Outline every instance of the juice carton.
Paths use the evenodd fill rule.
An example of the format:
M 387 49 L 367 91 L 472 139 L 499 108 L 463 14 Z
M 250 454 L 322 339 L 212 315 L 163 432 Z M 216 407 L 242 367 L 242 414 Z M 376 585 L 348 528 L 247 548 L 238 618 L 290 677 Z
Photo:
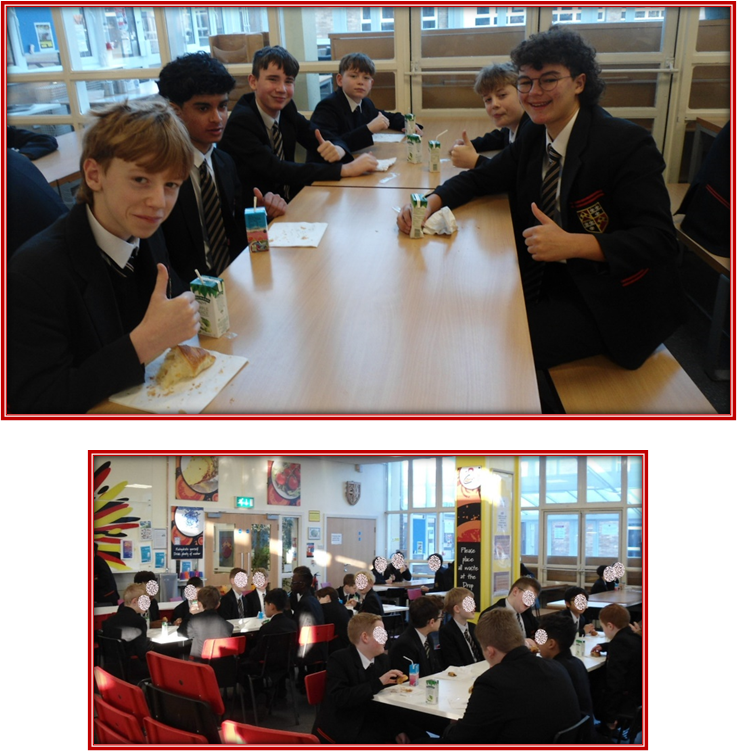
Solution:
M 428 142 L 429 150 L 429 172 L 440 172 L 440 153 L 441 145 L 440 141 L 435 140 L 431 140 Z
M 428 205 L 427 198 L 421 194 L 411 194 L 412 218 L 412 228 L 410 234 L 410 238 L 421 238 L 424 234 L 422 224 Z
M 407 135 L 416 134 L 416 120 L 414 114 L 405 114 L 404 118 L 405 120 L 405 134 Z
M 201 320 L 200 334 L 218 338 L 229 330 L 229 317 L 223 279 L 218 277 L 204 276 L 195 279 L 190 283 L 190 287 L 199 305 Z
M 413 163 L 422 163 L 422 155 L 421 136 L 414 134 L 412 135 L 408 135 L 406 140 L 407 144 L 407 161 Z
M 263 207 L 245 209 L 245 221 L 247 232 L 248 245 L 251 252 L 260 252 L 269 251 L 268 230 L 268 221 L 265 207 Z

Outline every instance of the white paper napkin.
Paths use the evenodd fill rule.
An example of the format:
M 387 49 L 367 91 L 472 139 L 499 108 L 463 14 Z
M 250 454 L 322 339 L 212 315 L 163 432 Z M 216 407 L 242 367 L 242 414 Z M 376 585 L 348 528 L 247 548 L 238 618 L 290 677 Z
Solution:
M 383 142 L 401 142 L 404 138 L 404 134 L 386 133 L 379 133 L 373 135 L 373 139 L 374 143 Z
M 425 223 L 424 228 L 424 233 L 429 235 L 438 234 L 446 234 L 450 235 L 458 230 L 457 222 L 451 210 L 445 206 L 430 216 Z
M 270 246 L 279 247 L 317 247 L 327 227 L 327 223 L 301 223 L 280 222 L 270 225 L 268 232 Z
M 376 171 L 382 172 L 386 172 L 396 161 L 396 157 L 388 159 L 381 159 L 377 160 L 378 162 L 378 166 Z

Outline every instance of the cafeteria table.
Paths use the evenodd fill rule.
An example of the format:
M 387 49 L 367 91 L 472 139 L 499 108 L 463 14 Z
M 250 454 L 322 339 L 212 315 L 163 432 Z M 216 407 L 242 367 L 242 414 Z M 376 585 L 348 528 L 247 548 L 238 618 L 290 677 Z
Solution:
M 639 589 L 619 589 L 588 595 L 588 607 L 600 609 L 610 604 L 619 604 L 627 608 L 637 606 L 642 604 L 642 591 Z M 557 600 L 546 604 L 546 608 L 561 610 L 566 608 L 565 600 Z
M 480 197 L 455 210 L 459 231 L 451 236 L 428 236 L 415 240 L 398 232 L 394 208 L 408 201 L 406 189 L 306 187 L 291 202 L 288 214 L 273 223 L 326 221 L 328 226 L 318 248 L 272 248 L 268 253 L 242 253 L 223 274 L 230 317 L 230 333 L 218 339 L 201 337 L 202 347 L 248 358 L 249 362 L 215 397 L 203 411 L 224 414 L 527 414 L 541 411 L 509 208 L 506 195 Z M 106 400 L 95 408 L 96 412 L 133 412 Z
M 430 586 L 434 583 L 434 579 L 430 578 L 415 578 L 409 581 L 400 581 L 389 584 L 378 585 L 374 585 L 373 589 L 377 592 L 386 592 L 395 589 L 409 589 L 418 588 L 424 586 Z
M 81 177 L 80 164 L 80 158 L 82 149 L 83 131 L 74 131 L 56 137 L 59 146 L 57 150 L 34 161 L 34 165 L 40 170 L 49 184 L 58 189 L 63 184 L 76 180 Z
M 109 615 L 118 612 L 119 605 L 112 605 L 108 606 L 100 606 L 94 607 L 93 614 L 96 615 Z M 181 601 L 172 601 L 170 602 L 158 602 L 159 611 L 170 611 L 175 609 L 179 605 Z

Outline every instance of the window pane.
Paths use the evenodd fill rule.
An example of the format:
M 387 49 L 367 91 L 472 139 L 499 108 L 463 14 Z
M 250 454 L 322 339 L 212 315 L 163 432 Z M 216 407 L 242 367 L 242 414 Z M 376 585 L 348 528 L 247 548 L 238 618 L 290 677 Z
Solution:
M 86 112 L 91 109 L 98 109 L 115 102 L 119 102 L 129 99 L 138 99 L 158 96 L 158 88 L 154 80 L 120 79 L 106 81 L 96 80 L 77 83 L 77 88 L 81 111 Z
M 57 30 L 53 22 L 50 7 L 12 7 L 7 9 L 7 69 L 9 73 L 61 70 L 57 38 Z
M 642 457 L 627 457 L 627 502 L 630 504 L 642 504 Z
M 622 469 L 621 462 L 621 457 L 587 457 L 587 493 L 586 498 L 587 502 L 618 502 L 622 501 L 621 476 Z
M 548 563 L 568 563 L 575 564 L 578 556 L 579 519 L 578 514 L 548 514 L 547 519 L 547 553 Z
M 521 486 L 521 504 L 523 508 L 527 506 L 539 506 L 540 498 L 540 461 L 538 457 L 521 457 L 520 462 Z
M 445 507 L 455 507 L 456 477 L 456 464 L 455 457 L 442 457 L 442 505 Z
M 521 556 L 538 556 L 539 542 L 539 510 L 523 510 L 521 512 Z
M 436 551 L 436 514 L 411 514 L 412 536 L 412 543 L 411 558 L 418 559 L 425 558 L 431 553 Z M 402 551 L 406 548 L 399 546 Z
M 7 95 L 6 104 L 8 114 L 29 116 L 44 115 L 65 115 L 70 113 L 69 98 L 65 84 L 51 81 L 46 82 L 15 82 L 7 84 Z
M 636 508 L 629 508 L 627 511 L 627 551 L 628 565 L 633 566 L 642 566 L 642 509 Z
M 436 504 L 436 458 L 429 459 L 418 459 L 413 461 L 413 508 L 434 508 Z
M 440 514 L 440 520 L 442 527 L 442 536 L 439 542 L 441 547 L 440 551 L 428 551 L 428 555 L 434 552 L 440 552 L 445 562 L 455 559 L 455 531 L 456 517 L 455 512 L 451 513 L 444 513 Z
M 569 503 L 575 503 L 577 499 L 578 462 L 575 457 L 568 458 L 564 457 L 546 457 L 546 503 L 552 504 Z
M 619 559 L 619 514 L 615 513 L 587 513 L 585 519 L 586 536 L 585 545 L 586 566 L 597 566 L 603 563 L 610 564 L 614 561 Z
M 408 506 L 408 461 L 394 462 L 388 464 L 387 478 L 388 486 L 387 494 L 389 511 L 406 510 Z
M 397 550 L 407 551 L 407 514 L 389 514 L 387 518 L 387 548 L 384 554 L 390 556 Z

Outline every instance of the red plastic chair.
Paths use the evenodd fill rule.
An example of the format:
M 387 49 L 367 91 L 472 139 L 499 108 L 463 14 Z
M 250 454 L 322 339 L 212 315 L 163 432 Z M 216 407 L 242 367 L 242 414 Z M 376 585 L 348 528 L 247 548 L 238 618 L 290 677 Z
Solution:
M 217 659 L 230 656 L 236 656 L 241 654 L 245 651 L 246 639 L 244 636 L 210 639 L 206 639 L 204 643 L 201 658 L 203 660 Z
M 318 643 L 328 642 L 332 641 L 335 637 L 334 631 L 335 625 L 332 623 L 323 625 L 304 626 L 300 629 L 299 636 L 299 647 L 300 645 L 299 657 L 301 658 L 305 656 L 307 646 Z
M 95 736 L 99 744 L 118 744 L 129 745 L 130 741 L 104 724 L 98 719 L 94 719 Z
M 222 716 L 225 710 L 214 670 L 207 664 L 176 659 L 149 650 L 146 656 L 153 685 L 179 695 L 204 701 L 210 705 L 214 714 Z
M 326 670 L 309 674 L 305 676 L 305 684 L 307 700 L 310 705 L 319 706 L 323 699 L 326 685 Z
M 407 590 L 408 601 L 409 600 L 411 601 L 419 598 L 423 594 L 421 588 L 417 587 L 415 588 L 411 588 Z
M 139 725 L 143 726 L 143 719 L 151 715 L 143 692 L 141 688 L 116 677 L 99 667 L 94 667 L 94 674 L 96 685 L 103 699 L 109 704 L 120 710 L 136 716 Z
M 304 744 L 319 744 L 319 740 L 315 735 L 279 730 L 268 729 L 229 720 L 222 723 L 221 732 L 223 743 L 244 744 L 285 744 L 290 746 Z
M 142 744 L 145 742 L 140 724 L 137 718 L 133 715 L 118 709 L 104 701 L 100 696 L 94 695 L 94 704 L 97 718 L 109 728 L 125 738 L 128 743 L 135 743 Z
M 149 717 L 144 720 L 147 739 L 147 744 L 207 744 L 208 740 L 205 736 L 195 733 L 189 732 L 168 726 Z
M 233 707 L 235 706 L 236 695 L 240 696 L 242 718 L 245 720 L 245 709 L 242 694 L 238 680 L 238 671 L 240 655 L 245 651 L 246 643 L 246 636 L 215 638 L 205 640 L 200 661 L 210 665 L 214 669 L 218 685 L 222 689 L 232 689 Z

